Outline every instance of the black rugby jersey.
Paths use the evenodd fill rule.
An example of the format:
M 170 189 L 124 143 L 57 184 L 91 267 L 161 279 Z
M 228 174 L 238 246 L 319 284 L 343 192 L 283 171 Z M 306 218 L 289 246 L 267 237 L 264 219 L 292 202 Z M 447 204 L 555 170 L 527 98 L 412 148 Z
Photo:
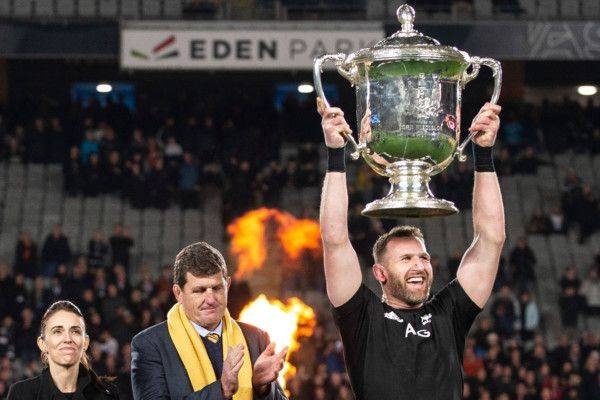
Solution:
M 465 293 L 456 278 L 421 307 L 413 310 L 395 309 L 382 302 L 370 289 L 363 285 L 347 303 L 334 309 L 334 317 L 340 331 L 345 351 L 346 365 L 357 400 L 435 400 L 460 400 L 462 396 L 462 359 L 466 336 L 474 319 L 481 310 Z

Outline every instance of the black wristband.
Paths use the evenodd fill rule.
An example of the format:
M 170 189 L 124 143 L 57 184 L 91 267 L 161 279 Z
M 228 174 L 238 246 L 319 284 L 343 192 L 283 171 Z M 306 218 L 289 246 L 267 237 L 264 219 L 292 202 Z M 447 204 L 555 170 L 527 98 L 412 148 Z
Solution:
M 482 147 L 474 143 L 472 145 L 473 151 L 474 167 L 476 172 L 495 172 L 494 164 L 493 159 L 493 147 Z
M 331 148 L 327 147 L 327 172 L 346 172 L 345 155 L 345 147 L 335 148 Z

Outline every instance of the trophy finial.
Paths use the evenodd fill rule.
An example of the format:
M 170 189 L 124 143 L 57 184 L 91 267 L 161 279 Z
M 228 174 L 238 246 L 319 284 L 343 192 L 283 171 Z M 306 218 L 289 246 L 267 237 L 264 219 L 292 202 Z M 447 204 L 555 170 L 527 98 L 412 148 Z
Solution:
M 403 4 L 397 9 L 396 14 L 397 17 L 402 26 L 402 32 L 406 33 L 414 31 L 413 26 L 415 16 L 415 12 L 414 8 L 407 4 Z

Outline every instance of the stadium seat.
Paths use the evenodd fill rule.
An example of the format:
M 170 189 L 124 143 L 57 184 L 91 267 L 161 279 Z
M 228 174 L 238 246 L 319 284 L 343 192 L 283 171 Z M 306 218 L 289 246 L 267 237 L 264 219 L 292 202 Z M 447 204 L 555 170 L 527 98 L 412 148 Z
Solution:
M 105 234 L 109 235 L 113 230 L 115 225 L 122 222 L 122 216 L 123 202 L 121 199 L 106 195 L 104 198 L 103 203 L 103 217 L 101 226 Z
M 189 209 L 184 211 L 183 218 L 183 236 L 184 246 L 197 241 L 202 240 L 206 240 L 205 237 L 206 232 L 204 228 L 203 219 L 202 213 L 198 210 Z
M 520 0 L 519 2 L 520 6 L 524 11 L 525 12 L 525 16 L 529 18 L 535 18 L 537 14 L 537 0 Z
M 172 0 L 170 1 L 164 1 L 164 17 L 168 18 L 177 19 L 181 18 L 182 16 L 182 4 L 181 0 Z
M 161 16 L 161 0 L 142 0 L 142 18 L 155 18 Z
M 107 17 L 114 18 L 118 17 L 119 12 L 118 7 L 118 0 L 99 0 L 98 6 L 99 8 L 99 16 L 103 17 Z
M 64 208 L 62 225 L 64 233 L 69 239 L 72 250 L 79 251 L 81 248 L 82 239 L 81 238 L 81 229 L 83 202 L 81 198 L 77 197 L 66 197 L 64 201 Z M 86 241 L 84 245 L 88 245 Z M 90 239 L 87 238 L 83 240 Z
M 572 167 L 582 179 L 584 183 L 590 183 L 590 184 L 594 182 L 594 173 L 592 161 L 588 154 L 576 154 L 572 160 Z
M 582 15 L 581 13 L 582 18 L 590 20 L 597 20 L 600 16 L 600 2 L 595 0 L 584 0 L 582 6 Z
M 86 198 L 84 201 L 84 205 L 82 227 L 82 236 L 81 251 L 87 251 L 87 242 L 92 236 L 95 230 L 101 227 L 102 215 L 102 199 L 97 197 L 93 198 Z
M 574 261 L 571 252 L 570 247 L 568 243 L 565 235 L 554 234 L 549 236 L 549 247 L 550 253 L 552 257 L 556 272 L 558 274 L 557 279 L 559 278 L 563 271 L 566 266 L 572 265 Z
M 121 5 L 120 16 L 123 18 L 135 18 L 139 16 L 139 2 L 136 0 L 121 0 Z
M 93 17 L 97 16 L 96 1 L 94 0 L 79 0 L 77 3 L 78 7 L 77 11 L 77 15 L 81 17 Z
M 473 232 L 472 214 L 473 214 L 471 209 L 467 209 L 465 210 L 461 210 L 461 214 L 463 218 L 463 224 L 465 231 L 465 239 L 468 243 L 473 237 L 474 231 Z
M 466 241 L 464 233 L 463 224 L 463 217 L 459 214 L 456 214 L 442 218 L 445 227 L 444 231 L 445 231 L 447 254 L 451 254 L 457 249 L 461 251 L 465 250 Z M 410 223 L 414 221 L 408 221 Z
M 66 17 L 71 17 L 75 15 L 76 8 L 75 1 L 73 0 L 56 0 L 56 14 L 57 16 Z
M 48 190 L 58 193 L 63 193 L 63 177 L 62 166 L 59 164 L 49 164 L 47 167 L 47 180 L 46 184 L 48 185 Z
M 7 17 L 11 15 L 11 7 L 10 2 L 6 1 L 0 1 L 0 16 L 5 17 Z
M 33 16 L 33 4 L 32 0 L 13 0 L 13 15 L 16 17 L 27 18 Z
M 546 235 L 528 235 L 528 243 L 531 248 L 536 256 L 537 262 L 536 273 L 538 276 L 548 274 L 554 282 L 555 278 L 553 271 L 553 265 L 549 250 Z M 538 269 L 542 269 L 541 273 Z
M 445 243 L 446 242 L 443 229 L 443 225 L 437 220 L 432 218 L 424 219 L 423 227 L 423 231 L 428 248 L 428 250 L 431 254 L 439 257 L 444 264 L 448 256 L 448 254 Z
M 34 4 L 35 16 L 42 17 L 47 17 L 54 16 L 55 14 L 53 7 L 53 0 L 34 0 L 35 2 Z
M 23 182 L 25 178 L 25 169 L 23 164 L 12 163 L 8 168 L 8 187 L 13 188 L 17 188 L 21 191 L 23 188 Z
M 164 212 L 163 223 L 162 229 L 163 233 L 161 242 L 162 248 L 162 263 L 164 264 L 166 260 L 172 260 L 175 256 L 182 246 L 182 211 L 177 207 L 171 207 Z
M 558 2 L 559 4 L 559 12 L 560 17 L 567 18 L 572 18 L 580 16 L 580 4 L 581 0 L 562 0 Z
M 538 180 L 537 176 L 529 175 L 523 175 L 518 177 L 519 189 L 524 220 L 526 222 L 535 210 L 541 207 L 541 201 L 538 186 Z
M 558 12 L 558 4 L 559 0 L 539 0 L 538 11 L 537 17 L 553 18 L 557 16 Z
M 488 19 L 492 17 L 493 12 L 492 1 L 490 0 L 474 0 L 474 12 L 477 19 Z

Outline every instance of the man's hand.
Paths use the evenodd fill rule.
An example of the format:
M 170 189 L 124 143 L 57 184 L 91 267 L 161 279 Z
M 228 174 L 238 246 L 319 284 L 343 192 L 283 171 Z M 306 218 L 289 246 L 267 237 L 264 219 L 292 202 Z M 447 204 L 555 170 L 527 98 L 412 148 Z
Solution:
M 340 148 L 345 146 L 345 140 L 341 133 L 345 132 L 351 134 L 352 131 L 344 118 L 344 112 L 339 108 L 333 107 L 326 108 L 324 101 L 319 97 L 317 97 L 317 110 L 323 119 L 321 123 L 324 135 L 326 146 L 330 148 Z
M 244 347 L 241 343 L 233 347 L 230 347 L 226 358 L 223 363 L 223 366 L 221 378 L 221 387 L 223 396 L 226 400 L 230 398 L 237 392 L 239 385 L 238 378 L 238 374 L 243 363 L 243 357 Z
M 268 392 L 270 383 L 277 379 L 279 373 L 283 367 L 288 347 L 283 348 L 279 353 L 275 353 L 275 343 L 271 342 L 263 352 L 259 356 L 253 366 L 252 382 L 255 392 L 260 396 L 264 396 Z
M 473 137 L 473 142 L 482 147 L 489 147 L 493 146 L 500 126 L 500 120 L 498 116 L 501 110 L 501 106 L 489 103 L 485 103 L 473 120 L 472 124 L 469 128 L 469 132 L 480 132 Z

